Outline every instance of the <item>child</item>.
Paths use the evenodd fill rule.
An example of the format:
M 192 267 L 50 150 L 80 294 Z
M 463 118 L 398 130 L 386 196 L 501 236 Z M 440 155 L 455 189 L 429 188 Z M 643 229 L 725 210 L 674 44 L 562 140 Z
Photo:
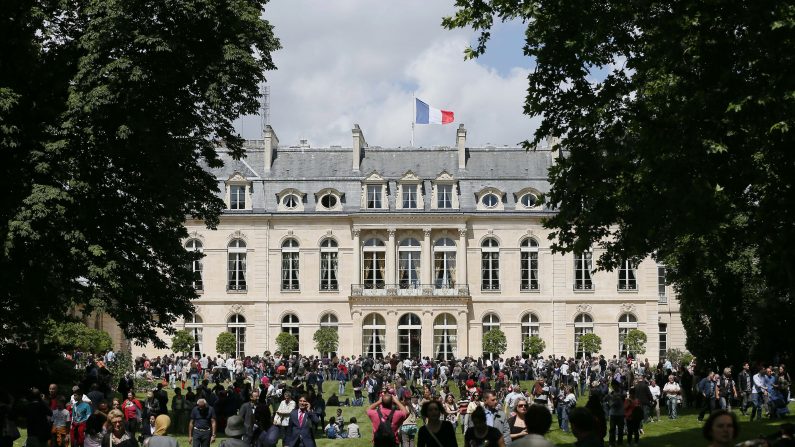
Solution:
M 52 437 L 52 447 L 66 447 L 69 438 L 70 412 L 65 407 L 65 398 L 61 396 L 57 398 L 57 406 L 52 415 L 52 427 L 51 431 Z
M 629 398 L 624 401 L 624 412 L 627 424 L 628 440 L 628 445 L 632 446 L 634 437 L 634 443 L 637 445 L 639 441 L 639 432 L 641 423 L 644 417 L 644 413 L 639 401 L 635 395 L 635 391 L 633 388 L 629 393 Z
M 324 429 L 324 431 L 328 439 L 336 439 L 341 438 L 338 427 L 334 421 L 330 421 L 326 426 Z
M 350 422 L 347 429 L 347 438 L 360 438 L 361 434 L 359 428 L 357 424 L 357 420 L 355 417 L 351 417 Z

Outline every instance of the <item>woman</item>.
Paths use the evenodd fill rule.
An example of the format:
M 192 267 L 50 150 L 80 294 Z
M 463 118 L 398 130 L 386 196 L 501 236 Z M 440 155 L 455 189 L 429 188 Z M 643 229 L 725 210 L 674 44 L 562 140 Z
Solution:
M 448 390 L 443 408 L 445 416 L 445 420 L 451 423 L 455 430 L 457 425 L 459 414 L 459 410 L 454 397 Z
M 106 425 L 108 418 L 103 412 L 95 412 L 90 416 L 86 422 L 85 438 L 84 443 L 84 447 L 100 447 L 104 436 L 106 432 Z
M 124 414 L 118 410 L 111 410 L 109 413 L 108 418 L 110 422 L 110 428 L 103 438 L 102 443 L 102 447 L 137 447 L 138 444 L 130 432 L 126 430 L 124 422 Z
M 115 409 L 117 410 L 121 410 L 122 408 L 121 403 L 118 398 L 113 398 L 111 408 L 111 410 Z
M 737 418 L 735 414 L 726 410 L 716 410 L 708 418 L 702 429 L 703 435 L 710 443 L 709 447 L 729 447 L 734 445 L 735 441 L 739 434 L 739 426 Z
M 122 407 L 123 415 L 126 421 L 126 431 L 130 432 L 133 437 L 139 429 L 142 419 L 142 414 L 143 408 L 141 403 L 135 396 L 132 390 L 127 393 L 127 399 L 123 402 Z
M 526 425 L 524 420 L 528 409 L 528 401 L 523 397 L 517 397 L 513 410 L 514 415 L 509 418 L 508 422 L 510 430 L 510 436 L 512 441 L 525 437 L 528 433 Z
M 499 430 L 493 427 L 489 427 L 486 423 L 486 415 L 483 406 L 478 406 L 473 412 L 471 416 L 472 426 L 468 428 L 465 434 L 464 443 L 466 447 L 505 447 L 505 442 Z
M 256 406 L 254 414 L 257 428 L 254 433 L 253 439 L 255 439 L 255 447 L 276 447 L 279 439 L 279 428 L 272 423 L 273 418 L 271 414 L 270 407 L 267 403 L 261 403 Z
M 421 417 L 425 420 L 425 425 L 419 429 L 417 437 L 417 447 L 440 447 L 457 446 L 457 442 L 454 425 L 448 420 L 442 420 L 441 417 L 443 409 L 441 402 L 434 400 L 429 400 L 422 405 L 420 412 Z
M 144 418 L 145 420 L 153 416 L 157 416 L 160 412 L 160 403 L 158 399 L 154 395 L 153 391 L 148 391 L 146 395 L 147 398 L 144 404 Z
M 166 433 L 171 423 L 169 416 L 162 414 L 155 418 L 154 429 L 153 435 L 144 441 L 144 446 L 149 447 L 179 447 L 176 439 L 167 435 Z
M 418 431 L 417 421 L 418 413 L 415 406 L 409 400 L 404 398 L 403 403 L 405 405 L 408 416 L 403 422 L 400 428 L 400 447 L 415 447 L 415 438 Z
M 464 415 L 463 426 L 465 430 L 469 427 L 469 423 L 472 414 L 477 407 L 482 407 L 482 403 L 480 401 L 480 396 L 479 392 L 474 392 L 471 400 L 468 405 L 466 410 L 466 414 Z

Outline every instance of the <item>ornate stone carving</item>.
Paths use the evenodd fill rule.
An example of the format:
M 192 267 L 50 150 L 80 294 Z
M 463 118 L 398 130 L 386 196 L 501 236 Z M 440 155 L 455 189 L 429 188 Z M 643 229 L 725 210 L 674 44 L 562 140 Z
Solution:
M 423 228 L 423 235 L 425 238 L 429 238 L 431 234 L 432 229 L 430 228 Z
M 387 232 L 389 238 L 394 238 L 396 233 L 396 229 L 394 228 L 389 228 L 388 227 Z
M 333 233 L 334 232 L 330 229 L 329 228 L 326 232 L 326 236 L 329 237 L 331 237 Z
M 356 238 L 360 237 L 361 228 L 353 228 L 352 230 L 352 234 L 354 238 Z
M 466 237 L 468 231 L 467 228 L 463 227 L 465 228 L 459 228 L 458 230 L 460 238 L 461 237 Z
M 634 312 L 636 308 L 635 304 L 631 303 L 623 303 L 621 306 L 621 311 L 624 312 Z
M 592 306 L 589 304 L 579 304 L 577 307 L 577 311 L 580 313 L 590 313 L 592 310 Z
M 234 304 L 230 306 L 230 314 L 241 314 L 242 316 L 243 310 L 243 306 L 240 304 Z

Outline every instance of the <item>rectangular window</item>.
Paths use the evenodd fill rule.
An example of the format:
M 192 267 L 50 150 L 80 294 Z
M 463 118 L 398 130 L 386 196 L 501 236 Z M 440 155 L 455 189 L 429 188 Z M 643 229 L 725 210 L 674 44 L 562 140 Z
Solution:
M 246 202 L 245 197 L 246 187 L 239 185 L 232 185 L 230 188 L 230 209 L 236 210 L 239 209 L 246 209 Z
M 194 260 L 192 263 L 192 270 L 194 274 L 194 278 L 193 285 L 194 289 L 199 291 L 203 290 L 202 266 L 202 260 Z
M 482 290 L 500 290 L 499 273 L 499 252 L 482 252 Z
M 245 277 L 246 263 L 246 253 L 228 253 L 228 290 L 246 290 L 246 281 Z
M 417 185 L 402 185 L 402 208 L 407 209 L 417 209 Z
M 634 265 L 632 265 L 630 261 L 625 260 L 622 264 L 619 270 L 619 274 L 618 287 L 619 290 L 637 290 L 637 284 Z
M 282 251 L 282 290 L 299 290 L 299 254 L 297 251 L 293 252 Z
M 537 290 L 539 289 L 538 270 L 538 252 L 521 252 L 521 290 L 526 291 Z
M 661 360 L 667 356 L 667 324 L 662 324 L 662 322 L 659 326 L 659 359 Z
M 657 265 L 658 288 L 659 302 L 663 304 L 667 303 L 666 280 L 666 267 L 663 265 Z
M 593 290 L 593 285 L 591 276 L 592 264 L 592 252 L 583 252 L 585 253 L 575 254 L 575 263 L 574 267 L 575 273 L 575 277 L 574 290 Z
M 382 209 L 382 185 L 367 185 L 367 193 L 366 208 L 371 209 Z
M 401 289 L 418 288 L 420 285 L 420 251 L 400 251 L 399 256 L 398 275 L 399 285 Z
M 442 209 L 450 209 L 454 206 L 452 206 L 453 185 L 437 185 L 437 208 Z
M 321 284 L 320 286 L 321 290 L 338 290 L 337 272 L 338 260 L 337 258 L 338 254 L 337 252 L 321 252 Z

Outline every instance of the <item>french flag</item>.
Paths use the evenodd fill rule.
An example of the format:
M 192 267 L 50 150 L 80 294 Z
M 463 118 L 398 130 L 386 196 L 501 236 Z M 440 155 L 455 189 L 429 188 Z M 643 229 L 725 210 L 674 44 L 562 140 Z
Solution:
M 454 113 L 451 111 L 442 110 L 431 107 L 426 103 L 420 100 L 415 98 L 415 124 L 446 124 L 454 122 Z

